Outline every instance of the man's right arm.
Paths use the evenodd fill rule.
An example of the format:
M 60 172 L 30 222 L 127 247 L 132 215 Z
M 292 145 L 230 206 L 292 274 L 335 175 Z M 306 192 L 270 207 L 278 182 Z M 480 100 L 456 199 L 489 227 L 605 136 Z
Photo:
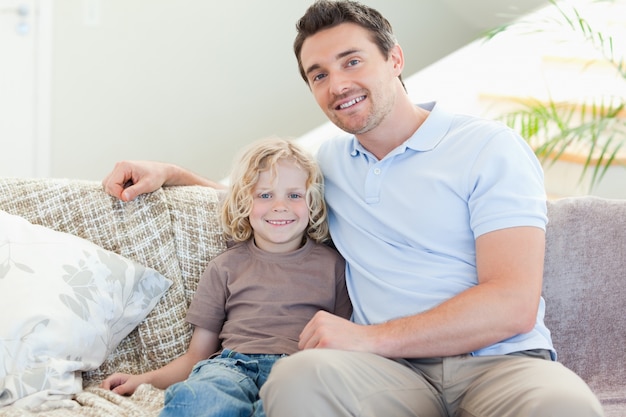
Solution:
M 153 161 L 121 161 L 116 164 L 111 172 L 103 179 L 102 183 L 106 192 L 124 201 L 128 201 L 132 200 L 141 194 L 152 192 L 163 186 L 186 185 L 199 185 L 206 186 L 218 189 L 226 189 L 224 185 L 207 179 L 190 171 L 173 164 Z

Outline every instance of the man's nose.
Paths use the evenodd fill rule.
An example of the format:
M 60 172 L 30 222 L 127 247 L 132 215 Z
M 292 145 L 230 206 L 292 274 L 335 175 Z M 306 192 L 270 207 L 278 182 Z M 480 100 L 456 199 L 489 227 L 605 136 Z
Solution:
M 348 91 L 350 84 L 349 78 L 339 72 L 329 75 L 330 81 L 330 87 L 331 93 L 338 96 Z

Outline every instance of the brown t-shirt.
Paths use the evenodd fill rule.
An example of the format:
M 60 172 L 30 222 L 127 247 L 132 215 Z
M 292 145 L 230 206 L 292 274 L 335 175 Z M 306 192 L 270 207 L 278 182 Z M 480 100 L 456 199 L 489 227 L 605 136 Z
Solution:
M 352 309 L 345 283 L 345 262 L 336 250 L 308 239 L 303 247 L 293 252 L 282 254 L 270 253 L 260 250 L 251 239 L 227 250 L 213 259 L 200 279 L 197 291 L 188 310 L 186 319 L 189 323 L 219 334 L 222 347 L 246 354 L 291 354 L 297 351 L 298 337 L 305 325 L 317 311 L 324 310 L 349 319 Z

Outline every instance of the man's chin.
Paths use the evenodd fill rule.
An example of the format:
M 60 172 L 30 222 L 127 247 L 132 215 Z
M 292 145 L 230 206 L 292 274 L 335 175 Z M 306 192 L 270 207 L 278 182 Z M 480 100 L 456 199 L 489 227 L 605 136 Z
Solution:
M 350 125 L 343 123 L 340 120 L 336 119 L 331 119 L 332 123 L 335 125 L 340 129 L 348 133 L 353 134 L 358 134 L 363 133 L 360 131 L 364 128 L 362 126 L 358 126 Z

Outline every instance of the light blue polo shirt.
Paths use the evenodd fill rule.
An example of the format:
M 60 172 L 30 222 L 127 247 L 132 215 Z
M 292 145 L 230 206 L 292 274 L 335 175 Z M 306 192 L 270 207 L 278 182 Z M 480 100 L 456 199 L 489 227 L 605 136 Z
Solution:
M 346 135 L 324 142 L 318 152 L 318 159 L 325 177 L 325 195 L 329 210 L 329 222 L 333 241 L 347 261 L 346 280 L 354 306 L 353 321 L 363 324 L 373 324 L 426 311 L 477 284 L 475 239 L 482 234 L 499 229 L 518 226 L 533 226 L 545 229 L 547 220 L 542 168 L 529 146 L 513 131 L 501 123 L 460 115 L 452 115 L 431 103 L 422 106 L 432 111 L 427 119 L 411 138 L 380 160 L 361 146 L 353 135 Z M 472 353 L 477 355 L 502 354 L 531 349 L 553 349 L 550 334 L 543 322 L 545 303 L 541 298 L 535 329 Z

